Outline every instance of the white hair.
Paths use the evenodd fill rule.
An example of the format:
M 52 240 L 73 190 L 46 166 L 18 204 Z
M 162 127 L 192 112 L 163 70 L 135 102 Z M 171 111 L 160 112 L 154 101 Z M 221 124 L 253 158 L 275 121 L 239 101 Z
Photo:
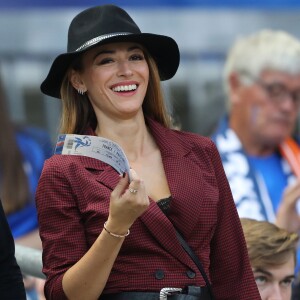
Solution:
M 225 65 L 223 74 L 224 78 L 225 90 L 228 95 L 229 89 L 229 78 L 232 73 L 237 73 L 244 84 L 247 84 L 246 80 L 243 75 L 249 76 L 251 78 L 258 78 L 263 70 L 281 71 L 290 74 L 300 74 L 300 41 L 296 38 L 286 32 L 265 29 L 249 36 L 243 37 L 238 39 L 229 52 Z

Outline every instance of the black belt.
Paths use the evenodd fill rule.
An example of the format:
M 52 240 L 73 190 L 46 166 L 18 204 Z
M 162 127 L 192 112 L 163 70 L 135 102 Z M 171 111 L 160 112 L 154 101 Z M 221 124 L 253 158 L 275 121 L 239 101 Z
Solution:
M 190 287 L 190 286 L 186 289 L 185 289 L 180 293 L 178 293 L 166 296 L 164 299 L 171 300 L 211 300 L 209 291 L 207 287 Z M 104 294 L 98 299 L 103 300 L 159 300 L 160 298 L 160 293 L 152 292 L 121 292 L 123 293 L 109 294 Z

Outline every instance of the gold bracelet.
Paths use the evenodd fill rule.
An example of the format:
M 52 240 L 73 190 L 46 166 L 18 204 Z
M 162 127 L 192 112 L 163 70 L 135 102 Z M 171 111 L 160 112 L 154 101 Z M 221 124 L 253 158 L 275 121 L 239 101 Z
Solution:
M 106 224 L 107 222 L 104 223 L 104 228 L 107 233 L 114 237 L 120 238 L 124 238 L 130 234 L 130 230 L 128 229 L 127 233 L 124 235 L 119 235 L 111 232 L 106 228 Z

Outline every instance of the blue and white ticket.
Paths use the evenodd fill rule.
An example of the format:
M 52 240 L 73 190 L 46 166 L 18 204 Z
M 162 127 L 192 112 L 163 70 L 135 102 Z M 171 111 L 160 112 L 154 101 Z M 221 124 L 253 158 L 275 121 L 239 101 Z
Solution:
M 126 156 L 122 148 L 116 143 L 111 140 L 104 138 L 96 136 L 81 135 L 73 134 L 60 134 L 58 138 L 55 150 L 55 154 L 72 155 L 79 155 L 94 158 L 102 161 L 112 166 L 119 174 L 123 174 L 125 172 L 129 174 L 130 167 Z

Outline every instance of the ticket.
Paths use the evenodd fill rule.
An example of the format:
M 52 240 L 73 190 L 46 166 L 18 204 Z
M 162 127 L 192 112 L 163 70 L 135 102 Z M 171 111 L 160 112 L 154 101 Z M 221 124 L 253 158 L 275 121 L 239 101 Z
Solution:
M 115 142 L 111 140 L 104 138 L 96 136 L 81 135 L 73 134 L 62 134 L 58 136 L 56 147 L 55 150 L 55 154 L 72 155 L 79 155 L 94 158 L 102 161 L 108 164 L 114 168 L 119 174 L 123 174 L 125 172 L 129 174 L 130 166 L 127 158 L 122 148 Z

